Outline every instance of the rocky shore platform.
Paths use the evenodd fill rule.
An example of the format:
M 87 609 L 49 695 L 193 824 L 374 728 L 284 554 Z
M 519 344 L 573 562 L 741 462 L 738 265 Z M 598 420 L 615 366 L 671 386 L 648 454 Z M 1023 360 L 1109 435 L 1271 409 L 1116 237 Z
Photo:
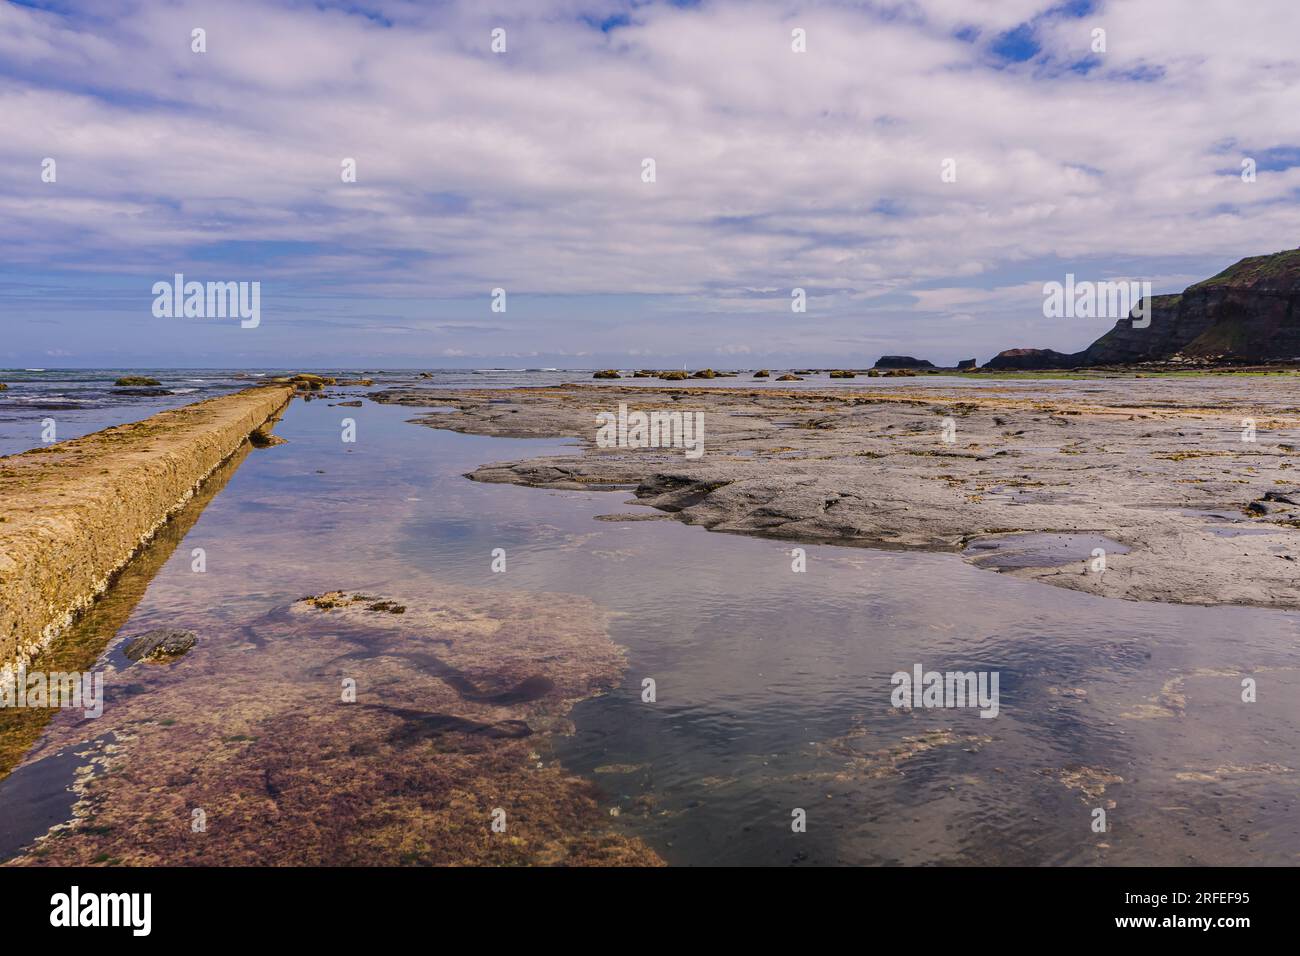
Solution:
M 1111 598 L 1204 605 L 1237 604 L 1289 609 L 1300 607 L 1300 480 L 1294 466 L 1300 438 L 1300 378 L 1284 375 L 1165 376 L 1000 382 L 976 388 L 902 385 L 886 389 L 781 390 L 748 388 L 593 385 L 485 390 L 398 388 L 369 394 L 378 402 L 444 409 L 416 417 L 419 424 L 467 433 L 525 438 L 571 436 L 581 442 L 569 454 L 482 465 L 468 478 L 549 488 L 633 488 L 636 501 L 711 530 L 754 534 L 798 541 L 953 551 L 980 567 Z M 691 459 L 679 448 L 597 447 L 598 412 L 616 412 L 621 402 L 630 410 L 704 412 L 704 455 Z
M 243 627 L 205 632 L 188 653 L 164 663 L 132 663 L 113 680 L 102 719 L 56 721 L 14 775 L 52 773 L 61 761 L 70 762 L 71 819 L 34 840 L 8 866 L 171 865 L 555 865 L 658 866 L 664 863 L 651 847 L 617 829 L 595 784 L 567 771 L 554 754 L 555 737 L 572 733 L 571 707 L 617 686 L 626 667 L 623 651 L 609 638 L 606 613 L 586 598 L 567 594 L 508 592 L 443 586 L 324 592 L 272 609 Z

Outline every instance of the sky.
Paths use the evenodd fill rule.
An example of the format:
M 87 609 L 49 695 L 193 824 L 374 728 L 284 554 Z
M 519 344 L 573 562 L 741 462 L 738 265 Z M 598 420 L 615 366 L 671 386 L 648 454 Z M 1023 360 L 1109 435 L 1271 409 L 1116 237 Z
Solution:
M 1045 318 L 1043 283 L 1132 279 L 1172 293 L 1243 258 L 1300 246 L 1300 9 L 1293 0 L 901 0 L 886 2 L 543 0 L 448 2 L 94 2 L 0 4 L 0 367 L 863 367 L 882 354 L 907 354 L 945 365 L 1019 346 L 1078 351 L 1115 323 L 1113 318 Z M 179 273 L 194 282 L 260 282 L 260 322 L 254 329 L 230 318 L 155 316 L 153 286 Z M 806 312 L 791 311 L 793 289 L 805 290 Z

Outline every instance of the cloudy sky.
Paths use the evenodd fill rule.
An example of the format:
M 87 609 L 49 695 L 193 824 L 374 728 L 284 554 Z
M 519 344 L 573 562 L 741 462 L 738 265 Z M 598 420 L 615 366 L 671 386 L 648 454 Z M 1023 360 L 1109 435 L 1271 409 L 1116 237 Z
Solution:
M 1114 321 L 1042 317 L 1044 281 L 1133 278 L 1173 292 L 1244 257 L 1300 246 L 1300 9 L 1293 0 L 902 0 L 898 2 L 637 2 L 606 0 L 423 2 L 80 2 L 0 5 L 0 366 L 663 366 L 864 365 L 889 352 L 951 362 L 1016 346 L 1081 349 Z M 221 319 L 154 318 L 152 285 L 180 271 L 193 280 L 261 282 L 262 322 L 255 330 Z M 807 312 L 790 311 L 794 287 L 807 290 Z M 492 312 L 492 289 L 506 289 L 506 312 Z M 192 51 L 194 29 L 206 31 L 206 53 Z M 356 160 L 357 182 L 342 181 L 346 158 Z M 792 50 L 793 30 L 805 31 L 806 53 Z M 505 30 L 505 53 L 491 49 L 496 28 Z M 643 182 L 644 159 L 655 160 L 655 181 Z M 45 159 L 55 159 L 55 182 L 41 177 Z M 1256 162 L 1255 182 L 1240 175 L 1246 158 Z

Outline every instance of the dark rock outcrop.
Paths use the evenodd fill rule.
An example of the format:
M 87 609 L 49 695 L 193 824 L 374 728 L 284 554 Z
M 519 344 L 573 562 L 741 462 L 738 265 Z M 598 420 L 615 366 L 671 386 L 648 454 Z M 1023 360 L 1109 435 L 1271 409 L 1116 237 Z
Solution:
M 966 360 L 960 360 L 956 368 L 960 371 L 972 370 L 977 367 L 977 360 L 973 358 Z
M 931 368 L 935 367 L 932 362 L 915 358 L 910 356 L 894 355 L 886 355 L 879 358 L 873 367 L 881 369 L 916 368 Z
M 132 638 L 124 647 L 124 654 L 133 661 L 143 661 L 156 663 L 169 661 L 186 653 L 197 643 L 197 635 L 192 631 L 176 629 L 156 629 Z
M 1049 349 L 1017 348 L 1002 351 L 983 366 L 987 370 L 1046 370 L 1072 368 L 1078 365 L 1077 355 L 1062 353 Z
M 115 380 L 114 385 L 119 387 L 134 386 L 158 386 L 162 383 L 157 379 L 145 376 L 124 376 Z

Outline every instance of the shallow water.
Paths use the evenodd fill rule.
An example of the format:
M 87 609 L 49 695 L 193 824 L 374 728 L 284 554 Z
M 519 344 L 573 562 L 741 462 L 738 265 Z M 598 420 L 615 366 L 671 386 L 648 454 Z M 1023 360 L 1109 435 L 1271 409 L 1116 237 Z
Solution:
M 807 572 L 792 572 L 790 543 L 708 532 L 672 521 L 596 522 L 596 515 L 642 511 L 625 491 L 561 492 L 470 482 L 462 475 L 480 464 L 546 453 L 558 444 L 453 434 L 406 423 L 416 410 L 374 405 L 338 409 L 325 401 L 294 402 L 277 430 L 290 444 L 252 452 L 178 543 L 126 615 L 99 619 L 106 663 L 121 668 L 120 639 L 154 627 L 188 627 L 199 632 L 198 664 L 252 624 L 305 595 L 338 588 L 413 597 L 443 585 L 582 594 L 613 613 L 609 632 L 628 652 L 628 669 L 619 687 L 572 710 L 576 732 L 553 743 L 566 769 L 595 778 L 617 826 L 645 839 L 671 864 L 1295 863 L 1300 846 L 1295 794 L 1300 758 L 1300 632 L 1295 614 L 1240 608 L 1205 609 L 1112 601 L 979 570 L 953 555 L 807 545 Z M 983 720 L 975 709 L 894 709 L 890 676 L 919 664 L 927 670 L 997 671 L 1001 683 L 999 716 Z M 56 768 L 31 762 L 0 785 L 0 816 L 9 821 L 1 857 L 42 831 L 68 780 L 67 754 Z M 186 681 L 186 669 L 154 670 L 143 684 L 122 670 L 109 670 L 109 699 Z M 60 712 L 45 737 L 95 739 L 95 722 Z M 1258 681 L 1258 703 L 1240 701 L 1244 677 Z M 357 443 L 340 440 L 345 416 L 357 421 Z M 507 572 L 490 570 L 494 548 L 506 549 Z M 1092 832 L 1095 808 L 1106 809 L 1108 832 Z M 791 832 L 794 810 L 806 811 L 807 833 Z M 207 571 L 192 571 L 192 549 L 204 548 Z M 642 702 L 645 678 L 655 680 L 656 702 Z M 276 830 L 250 835 L 274 847 Z

